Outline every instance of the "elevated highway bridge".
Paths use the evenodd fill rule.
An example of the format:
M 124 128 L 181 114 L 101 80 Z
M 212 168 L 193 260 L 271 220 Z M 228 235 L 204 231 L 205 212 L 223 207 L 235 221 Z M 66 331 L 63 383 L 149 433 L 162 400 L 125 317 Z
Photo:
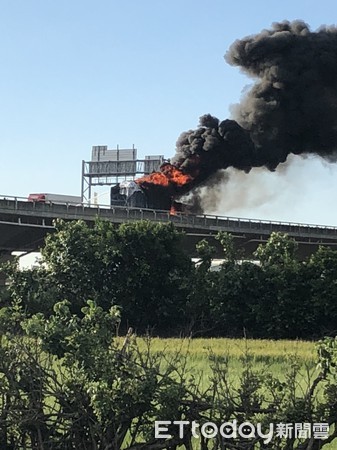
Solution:
M 80 204 L 65 204 L 30 202 L 25 198 L 0 196 L 0 252 L 3 260 L 13 251 L 31 252 L 36 251 L 41 247 L 47 234 L 54 231 L 53 221 L 58 217 L 67 221 L 81 219 L 90 224 L 98 217 L 116 224 L 140 220 L 147 220 L 164 223 L 171 222 L 179 229 L 185 232 L 184 243 L 186 249 L 192 257 L 196 256 L 195 251 L 195 243 L 204 238 L 217 248 L 217 258 L 222 257 L 221 247 L 214 237 L 220 231 L 226 231 L 233 235 L 236 244 L 246 256 L 250 257 L 260 243 L 266 242 L 271 233 L 275 231 L 286 233 L 297 241 L 299 246 L 299 257 L 304 258 L 311 254 L 321 245 L 337 248 L 337 227 L 257 220 L 243 219 L 210 215 L 197 215 L 182 213 L 172 215 L 167 211 L 161 211 L 146 209 Z

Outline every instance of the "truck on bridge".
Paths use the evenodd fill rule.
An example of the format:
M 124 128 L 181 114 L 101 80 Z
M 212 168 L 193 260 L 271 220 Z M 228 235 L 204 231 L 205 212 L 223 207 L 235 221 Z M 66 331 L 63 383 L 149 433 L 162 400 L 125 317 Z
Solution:
M 29 194 L 28 199 L 28 201 L 35 202 L 39 202 L 44 203 L 48 202 L 58 204 L 64 204 L 68 203 L 77 204 L 81 204 L 82 200 L 81 196 L 67 195 L 58 194 L 42 193 L 32 193 L 34 194 Z

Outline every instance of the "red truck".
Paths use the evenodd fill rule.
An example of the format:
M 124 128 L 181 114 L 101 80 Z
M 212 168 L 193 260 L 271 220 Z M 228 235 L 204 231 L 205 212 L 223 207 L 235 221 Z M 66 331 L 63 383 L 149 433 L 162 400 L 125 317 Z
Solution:
M 61 204 L 71 203 L 72 204 L 81 204 L 83 199 L 79 196 L 67 195 L 54 194 L 42 193 L 32 193 L 34 194 L 29 194 L 28 199 L 28 201 L 37 202 L 41 202 L 45 203 L 47 202 Z

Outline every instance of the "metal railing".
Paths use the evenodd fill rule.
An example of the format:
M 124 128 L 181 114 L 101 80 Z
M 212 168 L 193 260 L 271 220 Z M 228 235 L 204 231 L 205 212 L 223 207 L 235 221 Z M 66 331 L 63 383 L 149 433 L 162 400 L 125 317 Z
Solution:
M 147 220 L 162 222 L 171 222 L 181 227 L 206 229 L 215 231 L 219 230 L 238 231 L 252 233 L 256 232 L 263 233 L 269 233 L 273 231 L 278 231 L 291 233 L 299 235 L 326 236 L 337 236 L 337 227 L 321 225 L 252 219 L 205 214 L 194 214 L 178 212 L 174 215 L 167 211 L 139 208 L 131 208 L 120 206 L 114 206 L 84 203 L 76 203 L 68 202 L 64 203 L 29 201 L 24 197 L 4 196 L 0 195 L 0 213 L 16 212 L 22 215 L 43 215 L 48 217 L 81 218 L 89 220 L 93 220 L 96 216 L 110 220 L 115 219 L 116 221 Z

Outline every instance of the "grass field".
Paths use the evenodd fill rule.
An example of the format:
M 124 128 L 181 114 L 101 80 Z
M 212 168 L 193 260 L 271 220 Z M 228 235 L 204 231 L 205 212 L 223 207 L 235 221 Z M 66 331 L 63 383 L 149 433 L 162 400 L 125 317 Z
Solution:
M 210 350 L 217 355 L 229 354 L 232 359 L 240 359 L 245 353 L 247 349 L 252 356 L 258 361 L 269 361 L 276 362 L 283 361 L 290 355 L 297 355 L 301 360 L 309 362 L 314 360 L 315 356 L 315 343 L 306 341 L 266 340 L 234 339 L 220 338 L 196 339 L 173 339 L 151 338 L 151 347 L 153 351 L 159 351 L 164 350 L 169 353 L 173 353 L 180 349 L 189 353 L 190 358 L 198 360 L 204 360 L 207 356 Z M 143 346 L 145 341 L 143 338 L 137 338 L 137 342 Z
M 306 341 L 264 340 L 236 339 L 217 338 L 203 339 L 168 339 L 152 338 L 150 341 L 151 353 L 163 352 L 168 361 L 179 353 L 182 358 L 186 357 L 188 369 L 202 378 L 203 384 L 206 387 L 210 373 L 210 354 L 217 356 L 225 356 L 228 360 L 228 366 L 234 379 L 241 371 L 245 360 L 249 359 L 254 368 L 264 370 L 267 368 L 275 375 L 282 379 L 290 361 L 297 360 L 299 365 L 305 370 L 309 369 L 314 372 L 316 364 L 316 356 L 315 343 Z M 147 341 L 141 338 L 137 338 L 137 344 L 142 351 L 146 348 Z
M 142 352 L 150 348 L 151 353 L 163 353 L 168 361 L 180 354 L 182 359 L 186 358 L 187 366 L 189 371 L 200 378 L 201 382 L 200 387 L 205 390 L 210 383 L 211 367 L 209 355 L 222 356 L 227 357 L 230 378 L 233 386 L 242 374 L 244 363 L 248 358 L 254 370 L 269 371 L 280 380 L 284 380 L 289 369 L 289 363 L 297 360 L 302 376 L 300 383 L 305 391 L 309 381 L 308 377 L 312 380 L 318 374 L 315 344 L 314 342 L 301 341 L 271 340 L 227 339 L 222 338 L 216 339 L 170 339 L 152 338 L 148 340 L 136 337 L 137 346 Z M 327 450 L 337 449 L 335 442 L 323 447 Z M 194 443 L 193 448 L 198 450 L 198 444 Z

